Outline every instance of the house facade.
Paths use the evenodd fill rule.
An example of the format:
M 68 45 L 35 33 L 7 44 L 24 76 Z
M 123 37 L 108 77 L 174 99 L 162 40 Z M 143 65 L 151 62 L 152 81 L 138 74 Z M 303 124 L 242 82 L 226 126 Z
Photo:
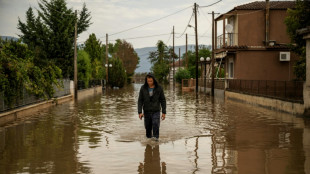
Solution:
M 226 78 L 229 79 L 256 80 L 270 80 L 287 81 L 295 79 L 293 69 L 294 63 L 299 57 L 292 52 L 291 52 L 288 46 L 290 39 L 286 31 L 286 25 L 284 22 L 287 15 L 287 9 L 295 7 L 295 1 L 272 1 L 270 2 L 260 1 L 249 3 L 235 7 L 227 13 L 221 15 L 215 19 L 215 58 L 219 65 L 225 69 Z M 222 28 L 217 28 L 218 24 L 222 26 Z M 219 35 L 217 33 L 225 33 Z

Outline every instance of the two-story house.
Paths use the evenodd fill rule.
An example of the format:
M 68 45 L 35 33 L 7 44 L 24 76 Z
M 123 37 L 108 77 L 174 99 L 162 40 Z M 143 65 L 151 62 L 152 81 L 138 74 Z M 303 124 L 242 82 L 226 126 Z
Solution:
M 215 56 L 216 60 L 225 70 L 226 78 L 250 80 L 272 80 L 287 81 L 295 78 L 293 71 L 294 62 L 299 58 L 295 54 L 291 52 L 288 46 L 290 39 L 286 31 L 286 25 L 284 22 L 287 15 L 287 9 L 295 7 L 295 1 L 257 1 L 235 7 L 228 12 L 219 16 L 215 20 Z M 218 24 L 223 26 L 222 30 L 217 28 Z

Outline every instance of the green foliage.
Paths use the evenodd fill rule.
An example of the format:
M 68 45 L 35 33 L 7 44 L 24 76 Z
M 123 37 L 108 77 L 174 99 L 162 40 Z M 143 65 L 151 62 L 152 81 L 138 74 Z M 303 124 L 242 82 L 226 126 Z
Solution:
M 287 28 L 287 32 L 289 35 L 291 39 L 292 44 L 290 45 L 292 50 L 300 56 L 300 60 L 298 60 L 295 64 L 294 68 L 294 72 L 297 78 L 305 80 L 306 74 L 305 76 L 306 68 L 306 41 L 304 40 L 302 35 L 297 34 L 296 30 L 304 28 L 308 26 L 310 26 L 310 2 L 305 0 L 296 0 L 296 4 L 295 9 L 288 9 L 288 15 L 285 20 L 285 21 Z
M 169 64 L 164 62 L 158 62 L 154 64 L 151 69 L 159 83 L 163 83 L 162 82 L 166 83 L 168 82 L 167 80 L 167 76 L 169 73 Z
M 91 62 L 91 69 L 92 79 L 103 79 L 105 76 L 105 69 L 103 61 L 104 62 L 105 62 L 104 51 L 103 47 L 101 45 L 101 41 L 98 39 L 97 39 L 95 34 L 91 34 L 87 40 L 85 41 L 85 45 L 84 49 L 89 55 Z
M 149 58 L 148 58 L 153 65 L 152 65 L 151 69 L 158 80 L 160 82 L 167 82 L 167 77 L 169 73 L 169 56 L 171 52 L 169 51 L 167 46 L 165 45 L 163 41 L 159 40 L 157 43 L 157 50 L 149 53 Z
M 77 57 L 78 71 L 78 79 L 83 81 L 85 85 L 86 89 L 88 87 L 89 81 L 91 78 L 92 73 L 92 69 L 90 57 L 87 52 L 83 50 L 79 50 L 78 53 Z
M 189 79 L 191 78 L 190 71 L 188 69 L 182 68 L 180 70 L 179 68 L 175 75 L 176 82 L 180 83 L 180 84 L 182 83 L 182 79 Z
M 10 41 L 10 42 L 3 43 L 3 47 L 0 53 L 0 91 L 3 92 L 5 104 L 11 107 L 20 99 L 22 98 L 23 91 L 24 89 L 31 94 L 33 94 L 38 97 L 50 98 L 53 97 L 54 91 L 54 85 L 59 88 L 62 86 L 61 82 L 57 80 L 63 77 L 61 75 L 61 70 L 51 62 L 47 62 L 44 67 L 40 67 L 37 63 L 34 58 L 34 54 L 28 49 L 27 45 L 23 44 L 19 42 Z
M 216 77 L 220 78 L 225 78 L 225 72 L 224 68 L 220 68 L 220 71 L 218 67 L 215 68 L 215 73 L 219 72 L 218 73 L 218 76 Z M 216 76 L 216 74 L 214 75 Z
M 121 88 L 125 85 L 126 81 L 126 74 L 125 69 L 122 62 L 119 58 L 114 58 L 109 60 L 109 64 L 112 64 L 112 67 L 109 67 L 108 72 L 108 80 L 111 87 L 117 87 Z
M 73 73 L 74 35 L 75 30 L 74 27 L 77 20 L 77 33 L 79 34 L 86 30 L 89 27 L 91 18 L 85 4 L 84 4 L 82 9 L 76 17 L 73 9 L 67 7 L 67 4 L 65 0 L 40 0 L 38 4 L 39 4 L 38 16 L 36 17 L 31 7 L 27 10 L 26 15 L 26 22 L 22 22 L 19 18 L 18 23 L 18 28 L 22 34 L 20 36 L 24 43 L 28 45 L 30 50 L 34 52 L 36 60 L 41 62 L 44 64 L 50 60 L 54 61 L 57 66 L 62 69 L 62 73 L 64 77 L 73 77 Z
M 196 78 L 196 53 L 191 51 L 188 51 L 188 68 L 187 68 L 190 73 L 191 78 Z M 211 51 L 208 49 L 204 47 L 202 47 L 198 52 L 198 59 L 200 60 L 201 57 L 208 58 L 206 57 L 211 57 Z M 200 65 L 197 66 L 199 66 L 198 69 L 198 74 L 200 77 L 201 73 Z M 183 56 L 183 60 L 185 57 L 185 53 Z
M 138 61 L 139 63 L 139 58 L 132 45 L 133 44 L 128 43 L 127 41 L 118 39 L 114 45 L 112 50 L 114 51 L 113 54 L 116 57 L 122 60 L 124 67 L 126 71 L 127 78 L 127 82 L 131 83 L 132 76 L 134 75 L 134 72 L 137 67 Z

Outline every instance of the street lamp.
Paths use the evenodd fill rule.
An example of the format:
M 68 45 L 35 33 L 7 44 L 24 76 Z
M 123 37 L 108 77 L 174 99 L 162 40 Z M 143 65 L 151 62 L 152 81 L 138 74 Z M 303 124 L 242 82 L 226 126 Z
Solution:
M 106 82 L 106 84 L 107 86 L 108 78 L 109 66 L 111 69 L 112 65 L 113 64 L 105 64 L 105 66 L 107 69 Z

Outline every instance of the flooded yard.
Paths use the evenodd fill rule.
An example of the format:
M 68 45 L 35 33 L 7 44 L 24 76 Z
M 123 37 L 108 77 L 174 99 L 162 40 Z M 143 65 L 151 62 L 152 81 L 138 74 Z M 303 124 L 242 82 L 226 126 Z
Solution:
M 153 141 L 145 137 L 145 132 L 143 121 L 138 118 L 137 109 L 137 99 L 141 85 L 135 84 L 119 90 L 109 90 L 100 95 L 80 99 L 77 103 L 69 102 L 44 110 L 31 117 L 21 119 L 13 123 L 0 127 L 0 173 L 110 173 L 144 173 L 148 174 L 169 173 L 251 174 L 295 174 L 310 173 L 310 120 L 283 113 L 217 98 L 213 99 L 200 93 L 197 99 L 194 93 L 183 93 L 177 89 L 173 91 L 167 85 L 165 92 L 167 103 L 167 119 L 161 122 L 159 142 Z

